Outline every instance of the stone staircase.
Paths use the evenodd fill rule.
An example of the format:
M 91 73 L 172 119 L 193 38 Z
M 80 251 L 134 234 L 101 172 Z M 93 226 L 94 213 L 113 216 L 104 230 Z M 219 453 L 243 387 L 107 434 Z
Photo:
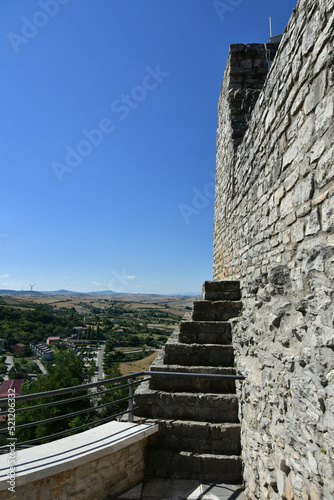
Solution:
M 146 473 L 149 477 L 195 479 L 220 483 L 240 484 L 242 481 L 240 449 L 240 425 L 238 419 L 238 402 L 235 393 L 235 381 L 230 379 L 170 376 L 156 375 L 140 385 L 135 394 L 135 421 L 159 422 L 160 432 L 150 439 L 147 454 Z M 230 318 L 237 316 L 242 306 L 240 299 L 240 284 L 236 280 L 222 282 L 205 282 L 202 291 L 202 299 L 194 302 L 192 312 L 186 314 L 166 344 L 164 352 L 160 353 L 151 367 L 151 371 L 235 375 Z

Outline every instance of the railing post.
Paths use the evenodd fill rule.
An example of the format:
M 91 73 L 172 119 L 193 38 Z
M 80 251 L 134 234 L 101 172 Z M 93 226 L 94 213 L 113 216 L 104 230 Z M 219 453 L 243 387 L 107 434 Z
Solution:
M 129 389 L 129 406 L 128 421 L 131 423 L 133 423 L 133 379 L 132 377 L 128 379 L 128 383 L 130 384 Z M 134 372 L 130 372 L 130 376 L 132 373 Z

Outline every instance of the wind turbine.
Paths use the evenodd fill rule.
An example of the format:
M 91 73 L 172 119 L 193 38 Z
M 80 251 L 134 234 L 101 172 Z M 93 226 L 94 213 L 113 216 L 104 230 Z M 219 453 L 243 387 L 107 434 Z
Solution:
M 33 287 L 37 284 L 32 284 L 28 283 L 28 284 L 31 288 L 30 287 L 30 291 L 33 291 Z

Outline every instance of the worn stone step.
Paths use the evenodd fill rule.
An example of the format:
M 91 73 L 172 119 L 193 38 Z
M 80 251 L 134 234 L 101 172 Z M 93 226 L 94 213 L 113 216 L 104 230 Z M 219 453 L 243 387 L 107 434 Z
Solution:
M 241 481 L 242 462 L 240 456 L 231 456 L 211 454 L 198 454 L 185 451 L 175 452 L 171 450 L 159 449 L 161 450 L 151 450 L 148 455 L 146 465 L 147 469 L 147 473 L 151 476 L 163 478 L 198 479 L 203 482 L 210 481 L 233 484 L 239 484 Z
M 194 392 L 228 394 L 232 394 L 236 392 L 236 385 L 242 382 L 231 379 L 215 378 L 203 378 L 198 376 L 190 377 L 177 377 L 161 375 L 153 375 L 149 385 L 151 390 L 162 390 L 168 392 Z M 173 372 L 194 374 L 197 373 L 217 375 L 236 375 L 236 370 L 231 367 L 217 367 L 191 366 L 187 367 L 179 365 L 165 365 L 163 361 L 163 353 L 159 353 L 155 361 L 151 366 L 150 370 L 153 372 L 164 372 L 173 373 Z
M 211 366 L 215 367 L 219 366 L 226 367 L 232 367 L 234 362 L 234 354 L 232 345 L 202 344 L 188 344 L 172 341 L 165 344 L 165 350 L 164 363 L 168 365 L 171 364 L 176 364 L 186 366 L 193 366 L 197 365 L 204 366 Z
M 164 364 L 168 365 L 199 366 L 210 366 L 215 367 L 219 366 L 226 367 L 232 367 L 234 362 L 234 355 L 232 345 L 204 344 L 188 344 L 180 342 L 180 330 L 181 326 L 179 325 L 174 331 L 166 343 L 164 350 Z
M 206 393 L 229 394 L 235 394 L 236 390 L 236 381 L 232 379 L 228 379 L 191 377 L 184 378 L 178 377 L 169 377 L 157 375 L 150 379 L 150 389 L 155 390 L 161 390 L 167 392 L 189 392 L 193 393 L 197 392 Z M 185 373 L 184 367 L 176 365 L 168 365 L 168 367 L 173 366 L 174 371 Z M 193 373 L 203 371 L 203 367 L 189 367 L 192 369 Z M 221 374 L 232 375 L 235 373 L 228 373 L 234 370 L 227 368 L 228 372 L 221 372 Z M 219 368 L 219 370 L 224 370 L 224 368 Z M 165 371 L 162 367 L 161 371 Z
M 179 334 L 179 341 L 185 343 L 210 344 L 230 344 L 232 341 L 231 324 L 228 322 L 204 321 L 183 321 L 180 323 Z
M 221 300 L 212 302 L 208 300 L 194 300 L 193 306 L 192 317 L 193 321 L 226 321 L 234 317 L 237 317 L 242 307 L 242 301 L 235 301 Z
M 134 396 L 134 406 L 139 408 L 135 409 L 134 414 L 139 417 L 169 419 L 175 419 L 222 423 L 227 422 L 234 423 L 238 423 L 238 401 L 236 395 L 232 394 L 200 393 L 192 393 L 178 392 L 172 393 L 150 389 L 148 380 L 141 384 L 137 389 Z
M 149 445 L 150 449 L 168 449 L 188 451 L 196 453 L 210 453 L 228 455 L 237 455 L 241 453 L 240 438 L 240 424 L 236 423 L 212 423 L 191 421 L 173 420 L 149 419 L 136 417 L 133 421 L 137 423 L 155 424 L 159 424 L 159 432 L 149 438 Z
M 240 285 L 240 281 L 205 281 L 202 287 L 202 299 L 205 300 L 215 301 L 220 300 L 230 300 L 237 301 L 241 299 Z

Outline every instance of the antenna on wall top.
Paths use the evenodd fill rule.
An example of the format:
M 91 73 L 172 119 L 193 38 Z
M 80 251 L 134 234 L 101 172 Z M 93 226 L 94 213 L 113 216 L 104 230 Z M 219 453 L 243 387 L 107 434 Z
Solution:
M 283 35 L 282 34 L 273 36 L 272 33 L 272 17 L 269 17 L 269 28 L 270 32 L 269 43 L 280 43 L 281 40 Z
M 272 38 L 272 19 L 273 18 L 269 17 L 269 24 L 270 34 L 270 38 Z

